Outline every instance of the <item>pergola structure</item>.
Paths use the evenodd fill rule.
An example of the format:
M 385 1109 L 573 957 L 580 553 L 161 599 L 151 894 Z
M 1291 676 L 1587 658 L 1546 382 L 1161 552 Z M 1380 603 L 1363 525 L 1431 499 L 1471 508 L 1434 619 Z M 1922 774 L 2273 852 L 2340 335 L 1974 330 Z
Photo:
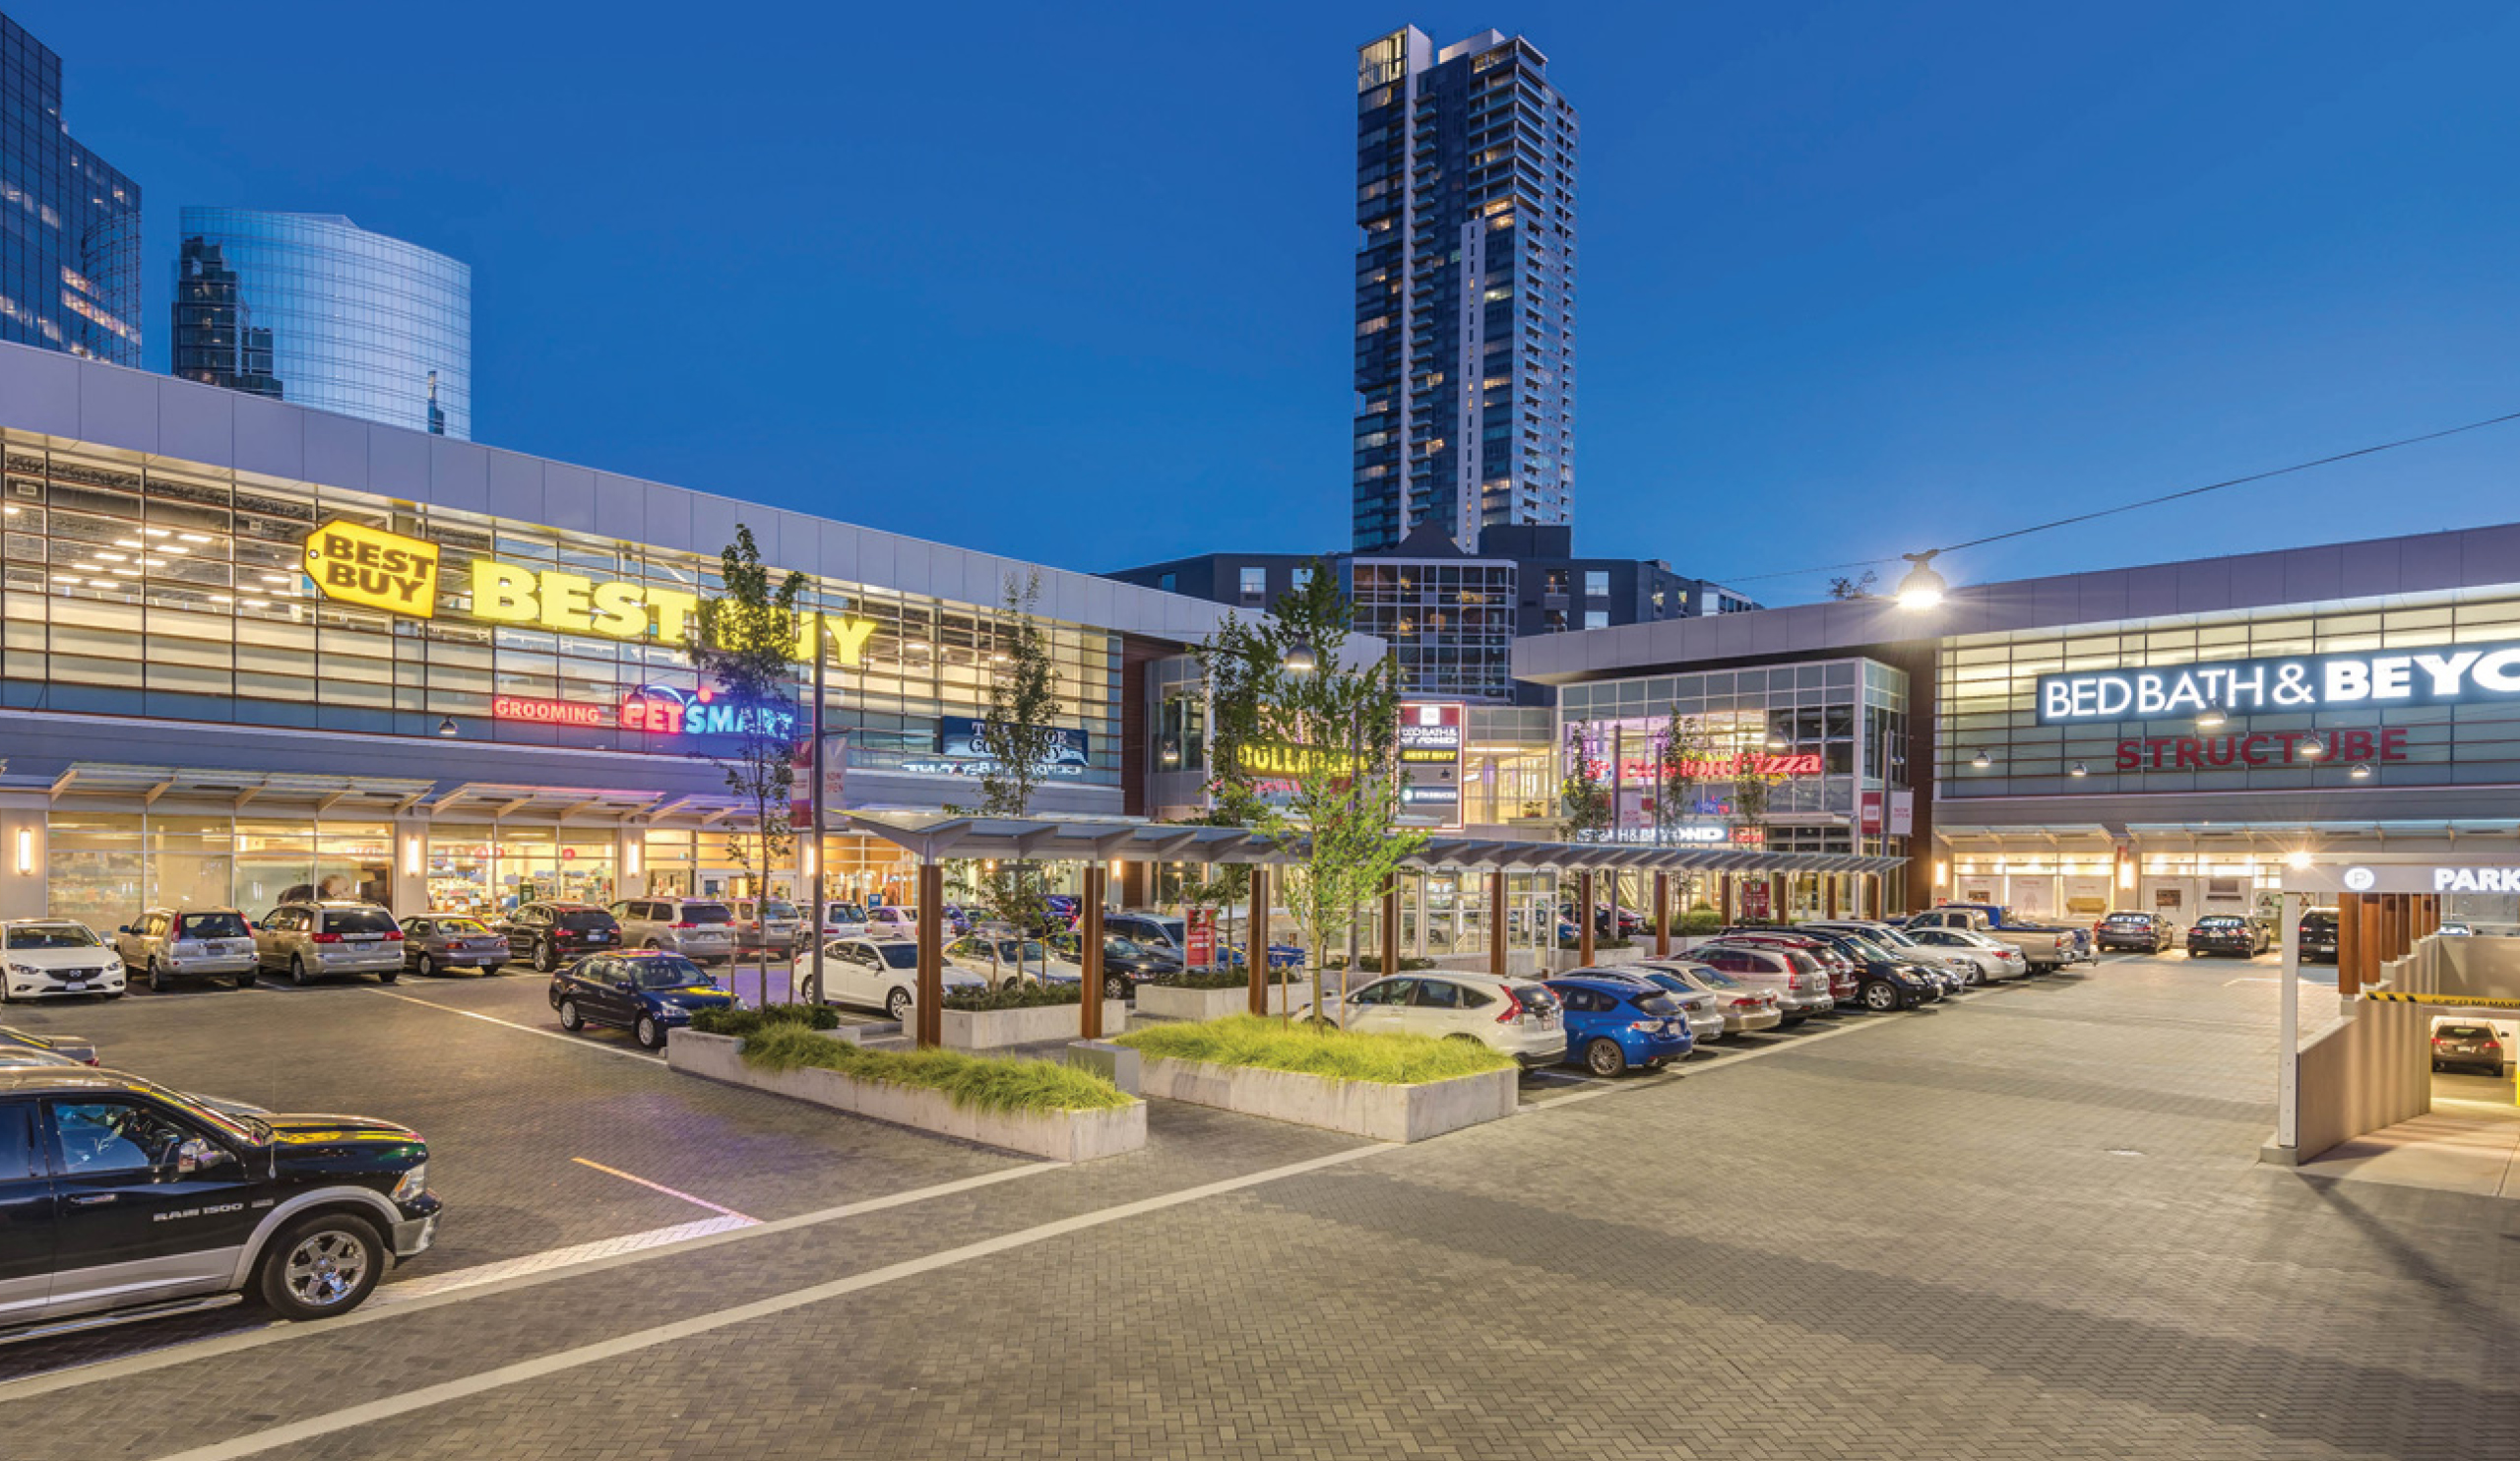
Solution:
M 1110 862 L 1128 859 L 1244 865 L 1251 869 L 1250 948 L 1245 957 L 1253 1014 L 1267 1010 L 1270 867 L 1302 861 L 1309 851 L 1303 838 L 1279 841 L 1243 828 L 1100 821 L 842 813 L 840 825 L 904 849 L 917 860 L 915 1042 L 925 1048 L 942 1042 L 944 864 L 949 858 L 1083 862 L 1080 1037 L 1102 1037 L 1102 914 Z M 1573 870 L 1578 874 L 1578 953 L 1585 965 L 1595 956 L 1594 880 L 1598 871 L 1653 873 L 1657 956 L 1670 954 L 1670 875 L 1676 873 L 1781 877 L 1799 874 L 1857 873 L 1878 875 L 1906 863 L 1903 858 L 1719 848 L 1683 849 L 1602 843 L 1561 843 L 1436 837 L 1403 861 L 1414 870 L 1486 872 L 1491 905 L 1490 973 L 1506 974 L 1506 876 L 1513 872 Z M 1399 965 L 1397 880 L 1386 883 L 1383 895 L 1381 969 Z

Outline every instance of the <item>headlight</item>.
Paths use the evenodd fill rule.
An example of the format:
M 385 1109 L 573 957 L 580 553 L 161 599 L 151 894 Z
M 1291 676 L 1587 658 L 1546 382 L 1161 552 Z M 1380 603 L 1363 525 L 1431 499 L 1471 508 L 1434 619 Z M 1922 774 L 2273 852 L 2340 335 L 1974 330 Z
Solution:
M 425 1160 L 405 1173 L 392 1190 L 391 1197 L 395 1202 L 406 1202 L 423 1194 L 427 1188 L 427 1164 Z
M 13 975 L 24 976 L 37 976 L 41 971 L 32 967 L 12 963 L 7 966 L 8 972 Z
M 661 1022 L 667 1023 L 688 1022 L 692 1012 L 688 1007 L 669 1003 L 662 1005 L 657 1015 Z

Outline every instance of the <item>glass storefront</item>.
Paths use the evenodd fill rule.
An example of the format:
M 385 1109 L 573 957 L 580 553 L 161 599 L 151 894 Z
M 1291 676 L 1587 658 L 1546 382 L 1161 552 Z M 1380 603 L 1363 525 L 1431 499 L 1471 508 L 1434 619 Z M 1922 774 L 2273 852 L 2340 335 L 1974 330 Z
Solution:
M 700 698 L 701 683 L 678 650 L 681 604 L 720 588 L 716 559 L 477 514 L 93 447 L 61 448 L 23 432 L 0 433 L 5 463 L 5 588 L 0 590 L 0 705 L 190 721 L 433 736 L 450 717 L 465 739 L 684 755 L 696 736 L 632 723 L 630 705 Z M 937 779 L 940 800 L 966 799 L 975 763 L 956 752 L 958 720 L 983 716 L 994 666 L 1004 662 L 1011 625 L 1002 609 L 809 577 L 804 608 L 866 625 L 855 662 L 831 677 L 826 722 L 850 728 L 850 766 Z M 1119 786 L 1119 636 L 1081 625 L 1042 620 L 1065 729 L 1080 753 L 1055 775 L 1078 786 Z M 415 540 L 437 550 L 436 593 L 425 617 L 322 598 L 306 571 L 309 534 L 336 520 Z M 605 622 L 638 628 L 613 638 L 564 596 L 525 616 L 490 617 L 473 602 L 474 563 L 505 564 L 529 584 L 551 582 L 631 605 Z

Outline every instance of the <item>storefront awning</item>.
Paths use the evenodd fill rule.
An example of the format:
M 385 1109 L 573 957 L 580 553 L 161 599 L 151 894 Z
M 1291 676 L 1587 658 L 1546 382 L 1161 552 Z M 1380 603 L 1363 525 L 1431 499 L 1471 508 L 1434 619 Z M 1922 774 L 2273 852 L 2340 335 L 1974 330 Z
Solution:
M 54 800 L 67 796 L 128 797 L 147 807 L 167 799 L 185 802 L 219 802 L 238 809 L 250 805 L 314 805 L 320 812 L 347 805 L 358 811 L 401 811 L 416 805 L 436 789 L 436 783 L 421 779 L 146 766 L 83 762 L 73 764 L 49 785 Z

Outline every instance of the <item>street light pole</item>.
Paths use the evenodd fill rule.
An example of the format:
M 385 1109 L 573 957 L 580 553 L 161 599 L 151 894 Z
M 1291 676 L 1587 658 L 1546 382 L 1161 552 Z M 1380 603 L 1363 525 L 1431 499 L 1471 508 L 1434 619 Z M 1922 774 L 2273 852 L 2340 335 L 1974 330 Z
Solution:
M 809 881 L 811 948 L 807 1004 L 821 1004 L 824 987 L 824 927 L 827 912 L 824 832 L 826 821 L 825 791 L 825 666 L 827 655 L 819 618 L 814 636 L 813 685 L 810 724 L 812 740 L 810 803 L 811 874 Z

